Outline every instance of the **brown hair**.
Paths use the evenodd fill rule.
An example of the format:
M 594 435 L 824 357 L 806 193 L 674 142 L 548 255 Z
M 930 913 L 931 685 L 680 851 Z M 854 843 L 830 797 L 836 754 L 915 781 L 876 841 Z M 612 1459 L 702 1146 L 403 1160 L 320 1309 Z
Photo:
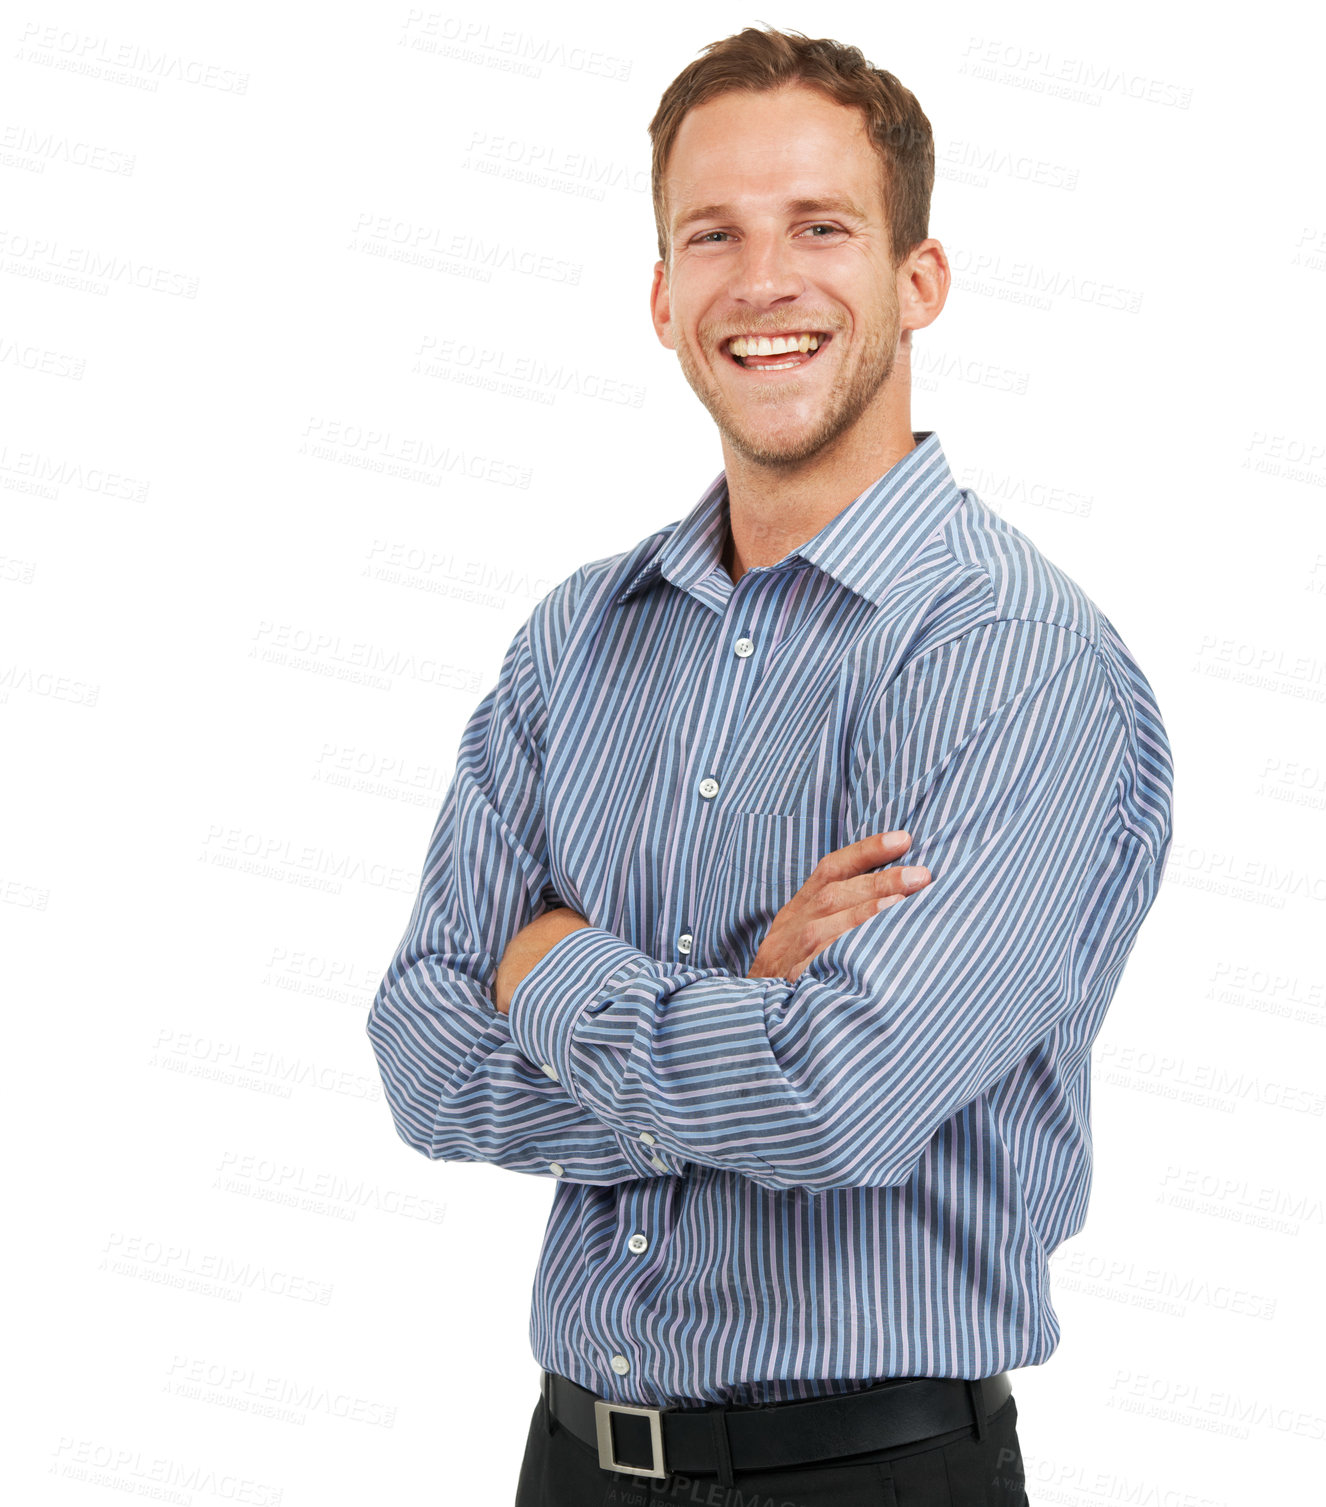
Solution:
M 934 176 L 934 150 L 931 126 L 914 95 L 892 74 L 872 66 L 859 49 L 828 39 L 809 39 L 802 33 L 750 27 L 710 45 L 668 85 L 648 129 L 652 143 L 652 191 L 660 257 L 668 263 L 670 241 L 664 190 L 664 173 L 682 121 L 691 109 L 721 94 L 734 91 L 763 92 L 796 82 L 817 89 L 837 102 L 863 110 L 869 136 L 881 161 L 883 189 L 895 268 L 928 233 L 929 208 Z

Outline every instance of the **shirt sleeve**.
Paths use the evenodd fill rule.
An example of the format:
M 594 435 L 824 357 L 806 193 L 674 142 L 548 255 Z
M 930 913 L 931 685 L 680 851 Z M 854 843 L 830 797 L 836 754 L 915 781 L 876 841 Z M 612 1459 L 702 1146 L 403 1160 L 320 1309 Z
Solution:
M 734 1169 L 767 1187 L 891 1186 L 909 1181 L 935 1132 L 1061 1027 L 1067 1039 L 1093 1035 L 1114 983 L 1101 994 L 1093 930 L 1120 865 L 1146 890 L 1152 879 L 1135 837 L 1117 817 L 1119 775 L 1130 735 L 1098 650 L 1069 629 L 1022 620 L 994 624 L 936 648 L 898 676 L 881 703 L 869 749 L 855 762 L 845 844 L 873 833 L 905 828 L 913 844 L 901 862 L 925 864 L 933 875 L 928 886 L 849 929 L 817 954 L 796 980 L 737 977 L 722 968 L 664 966 L 597 926 L 561 937 L 519 984 L 509 1006 L 512 1037 L 532 1059 L 553 1063 L 574 1101 L 627 1135 L 647 1132 L 664 1152 L 705 1166 Z M 1112 938 L 1114 981 L 1132 940 Z M 1151 898 L 1141 893 L 1133 918 L 1134 930 Z
M 508 1016 L 496 1010 L 492 992 L 501 955 L 516 932 L 557 900 L 549 871 L 541 780 L 544 703 L 535 654 L 539 627 L 555 623 L 567 600 L 563 588 L 555 588 L 511 641 L 496 684 L 478 705 L 464 731 L 454 774 L 432 833 L 411 918 L 369 1009 L 367 1027 L 396 1129 L 405 1142 L 433 1160 L 492 1162 L 511 1170 L 601 1186 L 676 1171 L 639 1140 L 601 1122 L 541 1068 L 546 1058 L 531 1062 L 512 1040 Z

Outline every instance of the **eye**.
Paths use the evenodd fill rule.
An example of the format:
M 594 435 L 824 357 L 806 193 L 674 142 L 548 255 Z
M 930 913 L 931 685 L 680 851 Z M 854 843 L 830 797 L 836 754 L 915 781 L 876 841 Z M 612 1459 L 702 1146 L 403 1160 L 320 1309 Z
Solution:
M 843 227 L 825 222 L 807 227 L 801 234 L 806 235 L 813 239 L 824 239 L 835 234 L 846 233 Z M 717 238 L 730 239 L 731 233 L 719 230 L 715 230 L 697 235 L 690 244 L 718 244 Z M 817 235 L 813 232 L 825 232 Z

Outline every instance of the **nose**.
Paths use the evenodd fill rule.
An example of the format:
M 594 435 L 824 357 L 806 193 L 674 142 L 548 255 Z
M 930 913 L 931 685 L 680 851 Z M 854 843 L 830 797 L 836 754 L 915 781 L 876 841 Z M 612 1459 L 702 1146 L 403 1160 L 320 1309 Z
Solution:
M 784 301 L 795 300 L 805 292 L 806 284 L 796 267 L 792 250 L 780 233 L 752 231 L 747 235 L 734 261 L 728 292 L 734 301 L 754 309 L 771 308 Z

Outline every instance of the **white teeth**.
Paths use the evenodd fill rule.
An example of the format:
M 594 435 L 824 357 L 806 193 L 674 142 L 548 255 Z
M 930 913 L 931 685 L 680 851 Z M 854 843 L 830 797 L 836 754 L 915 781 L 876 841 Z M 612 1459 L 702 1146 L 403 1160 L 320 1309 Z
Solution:
M 804 354 L 817 349 L 821 341 L 816 334 L 803 333 L 796 335 L 769 337 L 743 336 L 733 337 L 728 343 L 728 347 L 733 356 L 742 357 L 753 355 L 765 356 L 795 353 Z

